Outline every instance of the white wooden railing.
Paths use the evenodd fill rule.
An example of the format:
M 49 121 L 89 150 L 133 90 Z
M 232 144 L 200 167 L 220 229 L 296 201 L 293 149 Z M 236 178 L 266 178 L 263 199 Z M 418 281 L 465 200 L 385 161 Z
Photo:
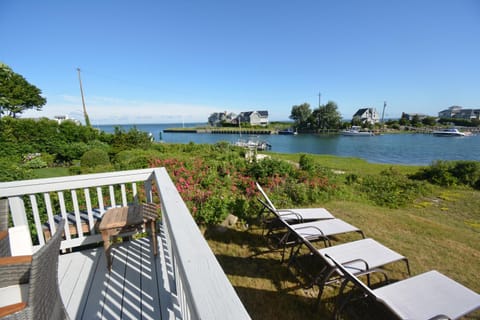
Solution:
M 162 221 L 167 238 L 168 253 L 171 258 L 176 282 L 176 294 L 184 319 L 249 319 L 249 316 L 222 269 L 199 230 L 165 168 L 156 168 L 76 176 L 0 183 L 0 199 L 8 199 L 10 212 L 14 226 L 28 225 L 34 232 L 33 242 L 36 249 L 44 244 L 49 233 L 55 233 L 55 218 L 62 217 L 70 221 L 70 227 L 65 229 L 65 238 L 62 242 L 61 249 L 68 249 L 102 241 L 101 237 L 95 230 L 95 224 L 108 207 L 125 206 L 133 202 L 159 202 L 161 206 Z

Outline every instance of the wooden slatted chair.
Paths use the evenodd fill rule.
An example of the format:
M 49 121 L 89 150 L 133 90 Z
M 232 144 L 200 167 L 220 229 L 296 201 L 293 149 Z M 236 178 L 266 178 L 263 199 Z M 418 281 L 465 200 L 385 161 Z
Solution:
M 55 234 L 49 241 L 31 256 L 26 256 L 8 257 L 0 258 L 0 283 L 3 287 L 0 290 L 0 318 L 5 319 L 69 319 L 61 298 L 58 285 L 58 259 L 61 239 L 65 221 L 61 221 Z

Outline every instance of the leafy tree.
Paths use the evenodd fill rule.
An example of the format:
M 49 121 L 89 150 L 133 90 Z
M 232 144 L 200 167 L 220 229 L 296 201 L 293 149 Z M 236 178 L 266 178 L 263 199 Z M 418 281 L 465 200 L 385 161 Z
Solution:
M 327 129 L 336 129 L 340 128 L 341 124 L 341 114 L 339 113 L 337 104 L 333 101 L 329 101 L 328 103 L 316 109 L 313 113 L 317 120 L 318 128 L 322 130 Z
M 425 117 L 422 121 L 423 124 L 429 126 L 435 126 L 437 122 L 435 117 Z
M 363 124 L 363 123 L 360 117 L 356 116 L 358 117 L 353 117 L 351 121 L 351 125 L 354 126 L 362 126 Z
M 415 114 L 412 118 L 411 122 L 412 126 L 413 126 L 417 127 L 421 125 L 421 121 L 419 115 Z
M 295 126 L 301 128 L 306 128 L 308 125 L 308 121 L 312 113 L 310 106 L 308 103 L 304 103 L 300 105 L 295 105 L 292 107 L 291 114 L 289 118 L 295 121 Z
M 121 128 L 115 127 L 114 133 L 111 143 L 113 149 L 113 153 L 117 153 L 121 151 L 134 148 L 147 149 L 151 147 L 152 143 L 151 137 L 145 132 L 140 131 L 135 127 L 132 128 L 127 132 Z
M 410 125 L 410 122 L 408 118 L 407 117 L 403 117 L 399 119 L 399 124 L 402 125 Z
M 0 63 L 0 116 L 6 113 L 10 116 L 14 117 L 18 114 L 20 114 L 29 109 L 41 110 L 43 106 L 47 102 L 45 98 L 41 96 L 41 90 L 31 84 L 22 76 L 12 71 L 12 69 L 3 63 Z

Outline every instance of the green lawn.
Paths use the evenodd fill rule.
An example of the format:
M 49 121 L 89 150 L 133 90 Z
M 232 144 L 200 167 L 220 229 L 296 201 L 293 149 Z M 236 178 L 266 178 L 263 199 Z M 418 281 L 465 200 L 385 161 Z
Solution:
M 34 172 L 36 178 L 48 178 L 55 177 L 66 176 L 70 175 L 69 168 L 63 167 L 55 167 L 53 168 L 47 168 L 35 169 Z
M 407 208 L 397 209 L 388 209 L 357 201 L 334 201 L 316 205 L 325 207 L 334 215 L 362 229 L 368 237 L 373 238 L 408 258 L 413 275 L 434 269 L 439 271 L 477 292 L 480 292 L 480 192 L 463 188 L 447 189 L 435 187 L 432 196 L 418 199 Z M 241 227 L 222 233 L 213 228 L 205 233 L 210 245 L 253 319 L 325 319 L 331 317 L 337 289 L 329 287 L 325 292 L 319 309 L 314 309 L 317 290 L 302 288 L 297 280 L 280 261 L 280 252 L 268 252 L 265 240 L 262 236 L 259 226 L 249 226 L 248 230 Z M 401 279 L 405 277 L 403 264 L 393 264 L 389 274 L 395 279 Z M 358 319 L 363 319 L 365 310 L 372 310 L 371 305 L 357 304 L 348 310 L 361 315 Z M 337 158 L 334 163 L 338 169 L 347 170 L 348 164 Z M 480 312 L 476 312 L 467 319 L 480 319 Z M 372 170 L 378 166 L 374 165 L 370 169 L 368 164 L 362 163 L 363 169 Z M 385 314 L 375 317 L 370 314 L 367 318 L 382 319 Z M 350 313 L 344 318 L 351 319 L 357 318 Z M 349 239 L 340 239 L 339 243 Z

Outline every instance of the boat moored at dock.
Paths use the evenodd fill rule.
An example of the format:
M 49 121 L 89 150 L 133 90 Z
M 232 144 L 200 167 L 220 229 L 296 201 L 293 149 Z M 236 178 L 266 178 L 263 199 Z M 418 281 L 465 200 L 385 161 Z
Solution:
M 467 135 L 463 132 L 462 132 L 455 128 L 446 128 L 448 129 L 436 130 L 431 133 L 435 136 L 446 137 L 456 137 L 463 136 Z
M 371 131 L 362 131 L 360 126 L 353 126 L 349 129 L 348 129 L 341 131 L 341 134 L 344 136 L 372 136 L 375 134 Z

